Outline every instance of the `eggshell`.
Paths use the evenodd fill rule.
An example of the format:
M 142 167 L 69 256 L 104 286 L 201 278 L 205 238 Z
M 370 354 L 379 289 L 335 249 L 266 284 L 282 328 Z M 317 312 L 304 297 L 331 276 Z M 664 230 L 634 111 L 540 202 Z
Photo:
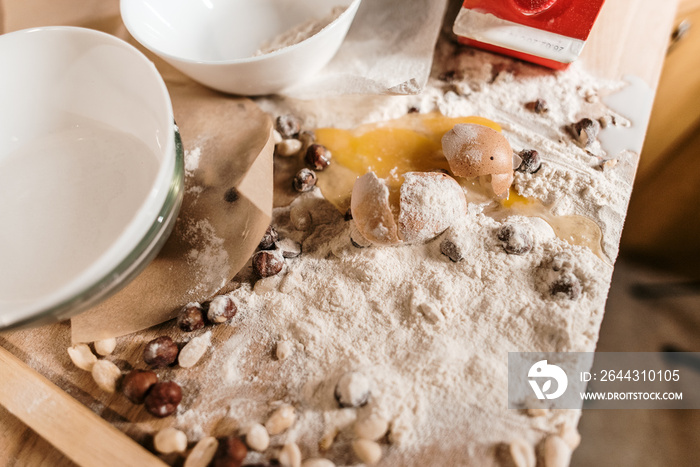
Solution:
M 383 181 L 377 178 L 374 172 L 369 172 L 356 180 L 353 188 L 351 200 L 351 210 L 355 224 L 359 232 L 370 242 L 381 245 L 393 245 L 401 243 L 397 233 L 397 226 L 392 213 L 389 202 L 389 190 Z
M 407 243 L 428 241 L 448 229 L 455 219 L 465 214 L 467 207 L 465 195 L 460 185 L 450 176 L 442 173 L 434 172 L 409 172 L 403 175 L 405 180 L 400 189 L 400 212 L 398 220 L 400 237 Z
M 506 173 L 496 174 L 491 174 L 491 183 L 494 193 L 498 196 L 503 197 L 507 195 L 514 178 L 514 174 L 512 170 Z
M 492 174 L 504 174 L 512 170 L 513 160 L 513 151 L 507 140 L 501 133 L 483 125 L 473 124 L 457 124 L 443 136 L 442 141 L 443 152 L 449 164 L 451 171 L 456 175 L 467 178 Z

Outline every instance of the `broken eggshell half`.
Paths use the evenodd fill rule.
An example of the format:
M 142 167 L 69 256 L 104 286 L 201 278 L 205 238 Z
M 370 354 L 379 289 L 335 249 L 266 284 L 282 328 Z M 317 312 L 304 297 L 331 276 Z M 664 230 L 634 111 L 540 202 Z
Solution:
M 466 123 L 468 124 L 457 124 L 443 136 L 442 141 L 443 152 L 453 173 L 458 176 L 469 178 L 491 175 L 491 183 L 494 193 L 498 196 L 506 195 L 513 179 L 513 151 L 508 141 L 501 133 L 483 125 Z
M 448 229 L 455 219 L 466 213 L 466 198 L 460 185 L 451 177 L 443 173 L 433 172 L 409 172 L 403 175 L 404 181 L 400 188 L 398 224 L 394 218 L 389 199 L 389 190 L 384 181 L 378 178 L 374 172 L 369 172 L 357 179 L 353 188 L 351 203 L 351 208 L 357 229 L 370 242 L 380 245 L 396 245 L 404 242 L 409 243 L 428 241 Z

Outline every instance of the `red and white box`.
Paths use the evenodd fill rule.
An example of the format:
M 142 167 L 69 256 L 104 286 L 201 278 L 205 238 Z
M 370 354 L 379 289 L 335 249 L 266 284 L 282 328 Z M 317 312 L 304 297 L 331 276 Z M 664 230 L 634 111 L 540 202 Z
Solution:
M 564 69 L 579 57 L 596 19 L 605 0 L 465 0 L 452 29 L 462 43 L 525 60 L 556 69 Z

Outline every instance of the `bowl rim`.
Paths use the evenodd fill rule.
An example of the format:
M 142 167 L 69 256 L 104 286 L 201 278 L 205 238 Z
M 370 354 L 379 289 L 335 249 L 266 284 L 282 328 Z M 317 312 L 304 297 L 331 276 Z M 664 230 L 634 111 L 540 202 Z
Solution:
M 119 236 L 88 265 L 66 284 L 55 290 L 50 291 L 38 299 L 29 300 L 0 319 L 0 329 L 7 329 L 40 321 L 46 321 L 50 318 L 64 319 L 83 310 L 87 307 L 74 308 L 82 303 L 93 305 L 97 302 L 89 298 L 99 291 L 103 299 L 125 270 L 125 266 L 136 258 L 135 253 L 138 249 L 142 254 L 148 247 L 146 240 L 152 241 L 155 233 L 161 230 L 158 226 L 164 220 L 163 213 L 180 207 L 183 181 L 177 182 L 178 173 L 184 173 L 183 155 L 177 153 L 182 147 L 177 145 L 179 136 L 174 121 L 172 102 L 165 82 L 152 61 L 134 46 L 116 36 L 93 29 L 71 26 L 46 26 L 30 28 L 9 32 L 0 36 L 0 43 L 32 34 L 47 34 L 54 39 L 80 37 L 88 45 L 109 44 L 126 51 L 136 60 L 140 62 L 153 78 L 153 83 L 158 90 L 158 107 L 165 112 L 158 121 L 159 128 L 167 130 L 160 152 L 159 165 L 148 191 Z
M 357 11 L 362 0 L 351 0 L 344 11 L 341 14 L 315 34 L 295 44 L 281 48 L 271 52 L 256 56 L 235 59 L 215 60 L 204 60 L 194 59 L 166 52 L 159 48 L 154 46 L 135 30 L 134 26 L 135 22 L 131 20 L 130 11 L 126 9 L 133 3 L 140 0 L 120 0 L 120 12 L 123 23 L 131 36 L 147 49 L 165 59 L 196 65 L 231 65 L 253 63 L 262 61 L 292 52 L 300 48 L 309 41 L 323 34 L 327 31 L 334 28 L 348 17 L 352 21 Z

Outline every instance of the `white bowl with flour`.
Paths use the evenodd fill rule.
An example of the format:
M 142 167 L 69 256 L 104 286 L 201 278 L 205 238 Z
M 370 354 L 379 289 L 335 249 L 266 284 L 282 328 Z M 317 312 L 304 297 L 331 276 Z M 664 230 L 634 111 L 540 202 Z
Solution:
M 193 79 L 216 90 L 241 95 L 261 95 L 274 93 L 312 76 L 325 66 L 337 52 L 345 37 L 362 0 L 120 0 L 121 17 L 132 36 L 147 48 Z
M 0 35 L 0 100 L 0 209 L 0 329 L 55 321 L 67 318 L 119 290 L 154 258 L 172 229 L 182 198 L 183 171 L 182 149 L 174 123 L 171 103 L 165 84 L 152 63 L 138 50 L 116 37 L 92 30 L 69 27 L 46 27 Z

